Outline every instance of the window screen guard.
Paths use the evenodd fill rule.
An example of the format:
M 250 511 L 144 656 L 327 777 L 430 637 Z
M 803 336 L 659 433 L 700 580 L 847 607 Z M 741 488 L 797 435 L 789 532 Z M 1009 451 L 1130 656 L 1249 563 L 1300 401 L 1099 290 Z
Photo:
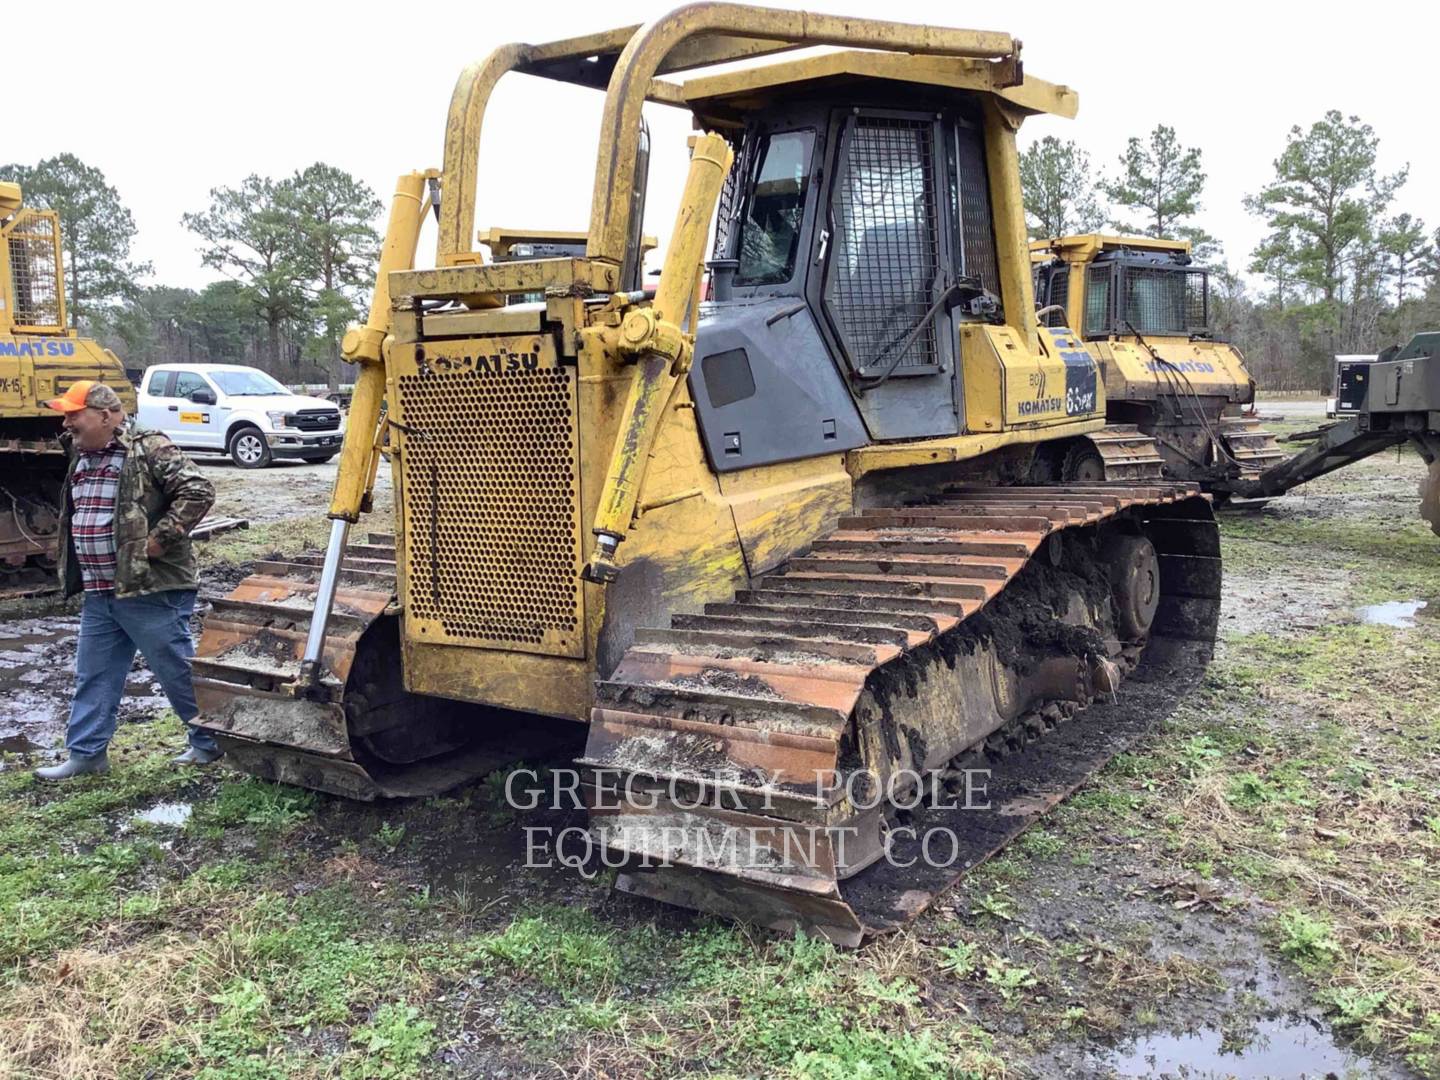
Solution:
M 854 373 L 864 378 L 890 366 L 889 350 L 909 336 L 943 290 L 935 146 L 937 125 L 931 120 L 860 114 L 848 121 L 831 199 L 830 248 L 824 291 L 825 306 L 842 339 Z M 892 371 L 894 376 L 931 374 L 940 368 L 934 318 L 912 340 Z
M 17 216 L 5 238 L 8 243 L 14 301 L 14 319 L 17 326 L 58 330 L 62 325 L 60 244 L 58 239 L 57 218 L 52 214 L 23 210 Z
M 1048 311 L 1043 320 L 1045 325 L 1051 327 L 1068 327 L 1067 305 L 1070 268 L 1068 264 L 1061 264 L 1057 266 L 1047 267 L 1043 272 L 1044 280 L 1048 283 L 1045 290 L 1043 308 L 1059 308 Z
M 1145 334 L 1168 335 L 1185 335 L 1206 330 L 1206 274 L 1202 271 L 1123 266 L 1121 270 L 1121 320 Z

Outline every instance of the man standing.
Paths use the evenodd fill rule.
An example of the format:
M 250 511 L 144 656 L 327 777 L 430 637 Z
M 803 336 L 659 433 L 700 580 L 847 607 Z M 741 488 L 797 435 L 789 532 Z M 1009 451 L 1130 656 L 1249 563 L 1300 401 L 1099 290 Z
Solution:
M 116 728 L 118 709 L 137 646 L 162 685 L 172 707 L 187 726 L 198 714 L 191 673 L 194 648 L 188 625 L 197 593 L 197 571 L 188 534 L 213 504 L 214 485 L 162 434 L 129 426 L 118 394 L 104 384 L 82 379 L 47 405 L 64 414 L 63 425 L 72 443 L 72 458 L 64 489 L 59 538 L 59 574 L 67 597 L 84 593 L 76 666 L 75 693 L 67 730 L 68 761 L 36 772 L 41 779 L 60 780 L 84 774 L 109 772 L 107 748 Z M 190 726 L 189 749 L 173 760 L 186 764 L 207 764 L 222 756 L 211 735 Z

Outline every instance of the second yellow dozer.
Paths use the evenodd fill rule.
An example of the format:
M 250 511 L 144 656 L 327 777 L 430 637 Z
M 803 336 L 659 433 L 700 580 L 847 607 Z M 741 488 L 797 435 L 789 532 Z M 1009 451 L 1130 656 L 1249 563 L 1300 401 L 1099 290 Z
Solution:
M 1073 335 L 1036 325 L 1015 135 L 1028 114 L 1074 115 L 1075 93 L 1022 75 L 1018 43 L 1008 35 L 720 4 L 697 4 L 642 25 L 546 44 L 505 46 L 462 74 L 450 106 L 443 170 L 400 179 L 369 322 L 344 343 L 359 370 L 326 554 L 262 565 L 207 617 L 195 667 L 204 720 L 242 769 L 361 799 L 437 790 L 477 772 L 486 740 L 521 740 L 538 715 L 586 724 L 591 833 L 629 892 L 851 943 L 903 921 L 1072 789 L 1166 708 L 1210 655 L 1219 607 L 1220 551 L 1210 501 L 1192 485 L 1159 481 L 1028 485 L 1038 453 L 1071 446 L 1106 427 L 1105 386 L 1094 359 Z M 606 91 L 585 255 L 484 263 L 472 249 L 480 128 L 493 86 L 510 71 Z M 654 297 L 641 288 L 642 106 L 648 101 L 689 111 L 700 129 Z M 364 544 L 349 543 L 382 454 L 395 477 L 396 515 Z M 410 269 L 421 221 L 439 193 L 435 268 Z M 700 289 L 711 222 L 717 235 L 706 302 Z M 752 61 L 817 44 L 837 47 L 824 55 Z M 718 74 L 675 74 L 749 59 Z
M 1190 241 L 1131 236 L 1087 234 L 1033 241 L 1031 247 L 1040 322 L 1074 331 L 1099 364 L 1106 392 L 1107 430 L 1041 464 L 1056 475 L 1090 479 L 1125 478 L 1140 454 L 1160 463 L 1165 478 L 1198 482 L 1207 489 L 1255 476 L 1286 457 L 1274 435 L 1240 410 L 1254 402 L 1256 385 L 1238 348 L 1214 337 L 1210 271 L 1192 261 Z
M 136 398 L 119 358 L 97 342 L 80 336 L 68 323 L 60 218 L 56 211 L 24 206 L 20 185 L 0 181 L 0 601 L 58 591 L 55 573 L 62 491 L 68 463 L 57 414 L 44 404 L 80 380 L 104 381 L 118 392 L 129 413 L 134 415 Z

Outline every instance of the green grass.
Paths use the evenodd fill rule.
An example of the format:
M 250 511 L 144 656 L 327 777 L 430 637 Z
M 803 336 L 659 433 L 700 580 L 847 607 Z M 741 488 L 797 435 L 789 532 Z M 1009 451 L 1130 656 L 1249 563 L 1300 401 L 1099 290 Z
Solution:
M 311 516 L 295 517 L 276 522 L 261 523 L 223 533 L 196 545 L 197 555 L 202 571 L 216 566 L 232 566 L 271 557 L 280 553 L 294 554 L 307 550 L 323 549 L 327 541 L 330 523 L 321 513 Z

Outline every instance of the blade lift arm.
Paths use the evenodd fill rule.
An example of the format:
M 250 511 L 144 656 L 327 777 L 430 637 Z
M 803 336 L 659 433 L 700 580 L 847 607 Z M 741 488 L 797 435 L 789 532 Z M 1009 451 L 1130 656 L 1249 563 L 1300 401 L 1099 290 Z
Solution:
M 436 169 L 402 175 L 396 183 L 366 325 L 349 329 L 342 340 L 341 357 L 358 368 L 337 475 L 328 516 L 333 521 L 295 691 L 302 694 L 317 687 L 323 676 L 323 648 L 351 527 L 369 507 L 384 440 L 383 404 L 386 390 L 385 343 L 390 327 L 390 273 L 413 268 L 421 224 L 430 202 L 425 185 L 440 175 Z
M 584 579 L 604 585 L 619 575 L 616 552 L 630 526 L 647 465 L 667 407 L 678 382 L 688 372 L 692 359 L 699 281 L 709 229 L 727 173 L 733 162 L 733 151 L 722 135 L 706 134 L 695 139 L 689 172 L 653 303 L 648 306 L 631 306 L 622 317 L 613 344 L 622 357 L 633 360 L 634 371 L 592 530 L 598 541 L 583 572 Z M 690 332 L 682 328 L 687 310 L 692 311 Z

